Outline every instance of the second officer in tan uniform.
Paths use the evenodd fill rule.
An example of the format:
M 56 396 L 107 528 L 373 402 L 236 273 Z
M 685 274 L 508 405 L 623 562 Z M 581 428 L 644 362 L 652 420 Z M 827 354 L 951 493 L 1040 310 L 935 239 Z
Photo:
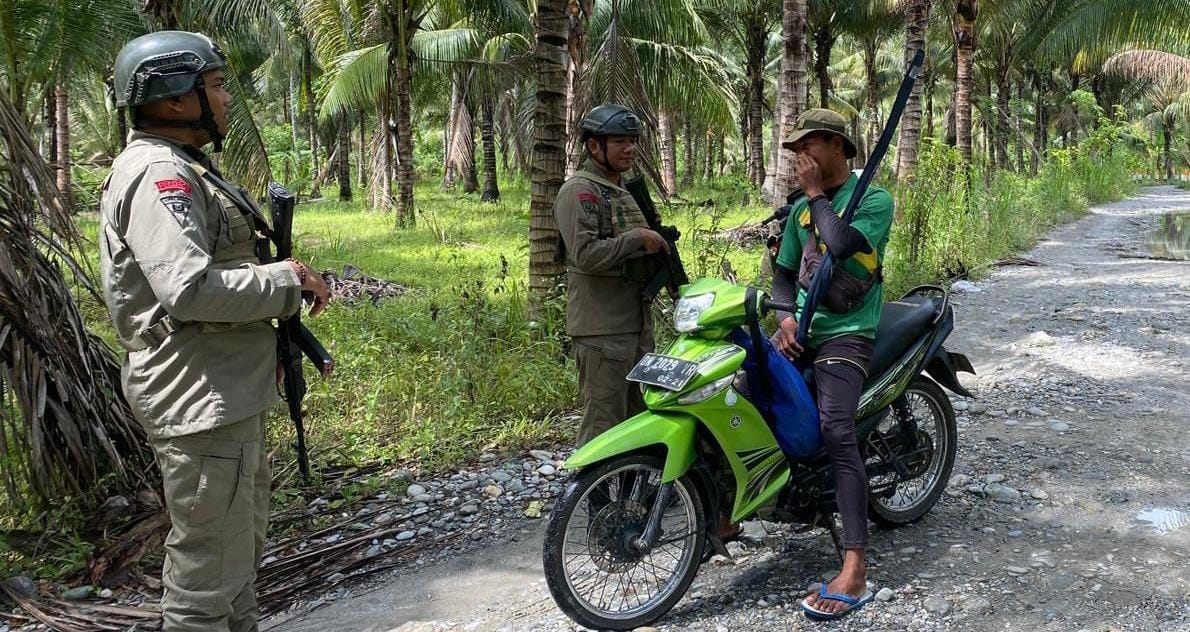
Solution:
M 195 33 L 164 31 L 133 39 L 118 54 L 114 69 L 117 105 L 130 110 L 134 129 L 103 187 L 99 238 L 103 294 L 126 356 L 122 369 L 123 391 L 135 415 L 146 429 L 161 469 L 171 528 L 165 544 L 163 619 L 164 631 L 256 631 L 258 612 L 253 586 L 267 528 L 271 480 L 264 445 L 265 418 L 277 400 L 276 340 L 268 319 L 292 314 L 301 307 L 300 289 L 314 292 L 313 316 L 326 305 L 327 289 L 320 276 L 296 260 L 260 265 L 256 240 L 266 221 L 244 189 L 225 180 L 200 147 L 213 143 L 217 152 L 227 128 L 228 94 L 223 87 L 224 55 L 208 37 Z
M 622 106 L 606 104 L 594 108 L 582 121 L 582 139 L 588 156 L 578 170 L 562 186 L 554 203 L 554 214 L 564 246 L 568 277 L 567 332 L 573 339 L 579 373 L 580 393 L 584 408 L 577 444 L 581 445 L 645 407 L 638 387 L 624 380 L 640 357 L 653 350 L 652 327 L 649 304 L 642 299 L 642 290 L 658 264 L 656 258 L 645 256 L 669 249 L 666 241 L 649 227 L 631 194 L 621 186 L 621 176 L 632 169 L 642 122 L 631 110 Z

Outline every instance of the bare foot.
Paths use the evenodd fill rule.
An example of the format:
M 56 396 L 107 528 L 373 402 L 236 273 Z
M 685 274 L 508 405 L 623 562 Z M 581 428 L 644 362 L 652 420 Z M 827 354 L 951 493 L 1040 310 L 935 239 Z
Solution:
M 826 591 L 831 593 L 842 594 L 857 598 L 861 597 L 866 591 L 866 569 L 864 559 L 864 551 L 860 549 L 847 549 L 845 552 L 843 569 L 836 578 L 827 585 Z M 850 607 L 847 603 L 838 600 L 823 598 L 816 592 L 809 595 L 806 600 L 806 604 L 821 612 L 833 614 L 846 610 Z
M 827 592 L 846 595 L 857 598 L 861 597 L 866 591 L 866 584 L 863 578 L 857 580 L 844 578 L 842 573 L 828 584 Z M 807 597 L 806 601 L 808 605 L 823 613 L 836 613 L 850 608 L 849 604 L 841 601 L 820 597 L 816 591 Z

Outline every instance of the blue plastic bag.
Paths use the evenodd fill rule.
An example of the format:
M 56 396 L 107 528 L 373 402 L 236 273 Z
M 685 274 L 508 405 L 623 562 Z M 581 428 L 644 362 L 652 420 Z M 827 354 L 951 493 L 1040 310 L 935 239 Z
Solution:
M 769 423 L 781 449 L 790 458 L 799 459 L 810 458 L 822 448 L 820 422 L 817 407 L 804 378 L 793 363 L 785 357 L 775 348 L 767 337 L 762 341 L 767 360 L 769 389 L 763 388 L 749 333 L 737 328 L 732 335 L 732 342 L 746 350 L 748 354 L 742 366 L 748 376 L 750 394 L 749 398 Z

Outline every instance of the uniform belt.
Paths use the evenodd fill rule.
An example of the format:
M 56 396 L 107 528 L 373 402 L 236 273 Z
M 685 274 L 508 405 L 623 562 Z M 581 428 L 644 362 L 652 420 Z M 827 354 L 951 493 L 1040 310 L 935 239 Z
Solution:
M 153 348 L 158 346 L 173 333 L 186 323 L 166 314 L 154 324 L 142 330 L 127 340 L 121 340 L 122 345 L 130 352 Z

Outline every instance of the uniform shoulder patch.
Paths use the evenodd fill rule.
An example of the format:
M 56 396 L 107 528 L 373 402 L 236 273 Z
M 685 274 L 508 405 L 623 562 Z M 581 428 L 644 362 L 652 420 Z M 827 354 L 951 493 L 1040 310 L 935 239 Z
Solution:
M 160 200 L 180 226 L 184 224 L 192 204 L 192 188 L 185 180 L 178 178 L 169 178 L 155 181 L 155 186 L 160 196 Z
M 599 202 L 599 196 L 592 192 L 587 191 L 583 191 L 578 193 L 578 198 L 580 202 L 592 202 L 596 203 Z
M 192 190 L 190 186 L 185 180 L 178 178 L 172 178 L 155 181 L 155 186 L 159 192 L 174 191 L 180 192 L 188 196 L 192 194 Z

